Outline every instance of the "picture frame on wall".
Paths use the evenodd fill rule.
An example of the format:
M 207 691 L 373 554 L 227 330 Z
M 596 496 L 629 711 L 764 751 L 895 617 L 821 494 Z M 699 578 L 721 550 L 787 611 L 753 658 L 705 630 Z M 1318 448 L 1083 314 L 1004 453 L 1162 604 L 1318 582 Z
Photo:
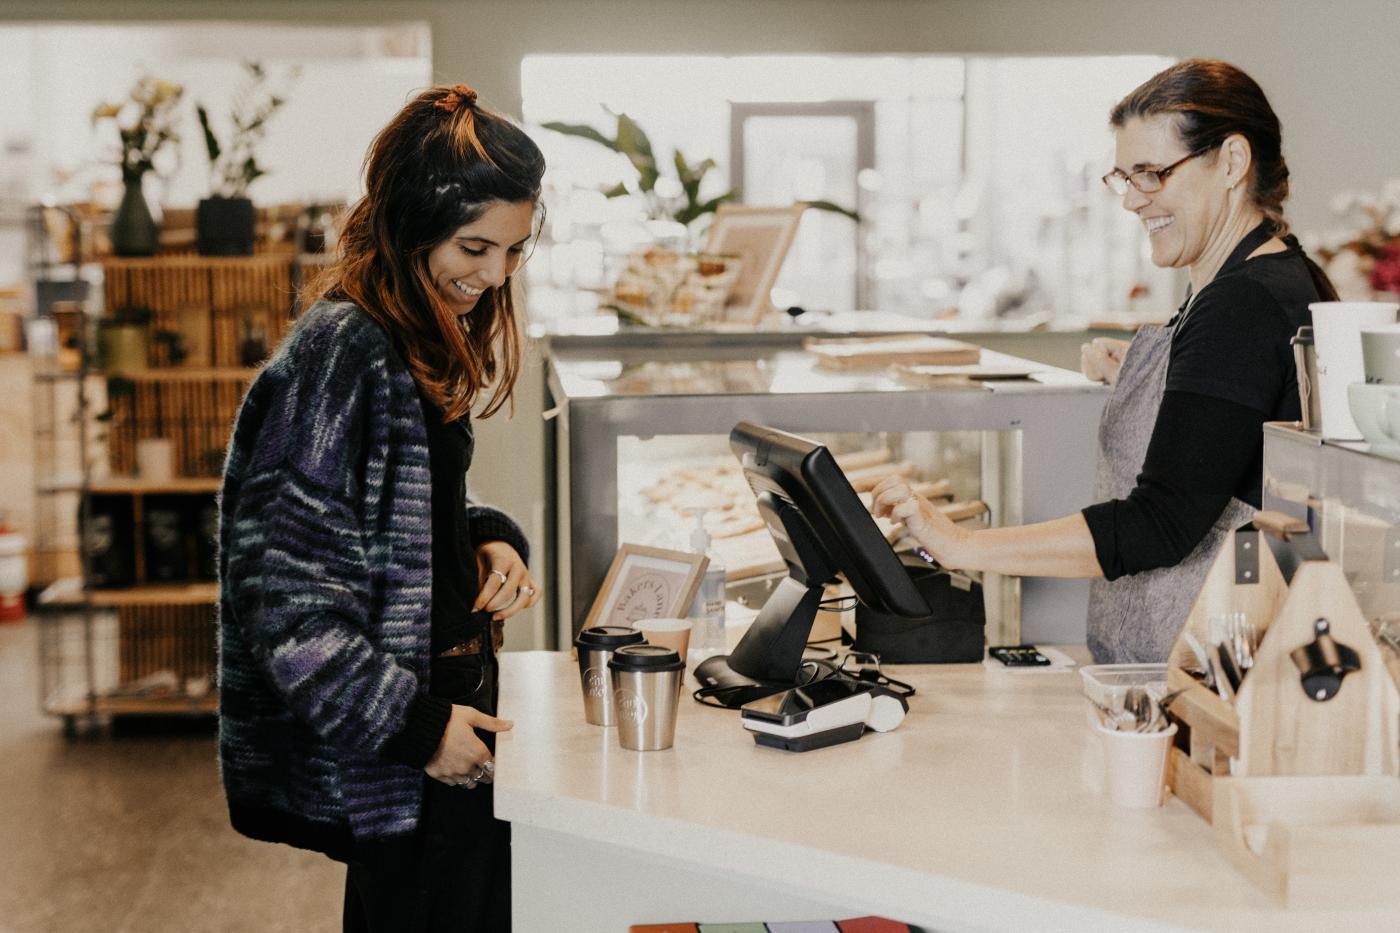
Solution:
M 740 273 L 730 293 L 725 310 L 725 320 L 732 323 L 754 324 L 771 309 L 770 292 L 777 279 L 805 208 L 804 204 L 776 207 L 724 204 L 718 208 L 708 233 L 705 253 L 740 257 Z
M 632 626 L 644 618 L 686 618 L 708 564 L 706 555 L 624 543 L 618 549 L 584 623 L 584 628 L 602 625 Z

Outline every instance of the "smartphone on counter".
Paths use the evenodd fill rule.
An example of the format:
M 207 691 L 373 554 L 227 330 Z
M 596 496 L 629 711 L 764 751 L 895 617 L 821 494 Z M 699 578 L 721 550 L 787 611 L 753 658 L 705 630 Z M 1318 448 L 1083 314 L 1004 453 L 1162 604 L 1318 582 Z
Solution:
M 989 656 L 998 660 L 1008 667 L 1037 667 L 1050 665 L 1051 661 L 1033 645 L 1017 645 L 1015 646 L 1002 646 L 992 647 L 988 649 Z

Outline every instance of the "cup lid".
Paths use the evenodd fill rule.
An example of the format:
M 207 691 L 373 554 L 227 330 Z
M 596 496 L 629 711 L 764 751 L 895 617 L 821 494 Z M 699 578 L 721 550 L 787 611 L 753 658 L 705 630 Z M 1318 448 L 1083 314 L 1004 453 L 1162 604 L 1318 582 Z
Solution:
M 640 631 L 630 627 L 606 625 L 582 629 L 575 642 L 576 647 L 585 648 L 612 648 L 641 642 L 645 639 Z
M 661 645 L 643 643 L 623 646 L 614 651 L 608 664 L 609 668 L 624 671 L 647 672 L 666 672 L 684 669 L 684 663 L 674 649 Z

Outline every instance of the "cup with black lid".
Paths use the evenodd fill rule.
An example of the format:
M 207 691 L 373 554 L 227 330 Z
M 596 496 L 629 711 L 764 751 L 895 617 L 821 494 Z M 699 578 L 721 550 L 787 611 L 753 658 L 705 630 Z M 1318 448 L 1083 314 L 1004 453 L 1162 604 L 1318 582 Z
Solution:
M 623 646 L 638 644 L 644 641 L 642 633 L 632 628 L 623 626 L 598 626 L 581 630 L 575 642 L 580 672 L 586 722 L 607 727 L 614 725 L 611 683 L 607 666 L 614 651 Z
M 685 664 L 678 652 L 666 646 L 642 643 L 624 646 L 616 649 L 608 663 L 619 740 L 623 748 L 641 751 L 666 749 L 673 746 L 680 690 Z

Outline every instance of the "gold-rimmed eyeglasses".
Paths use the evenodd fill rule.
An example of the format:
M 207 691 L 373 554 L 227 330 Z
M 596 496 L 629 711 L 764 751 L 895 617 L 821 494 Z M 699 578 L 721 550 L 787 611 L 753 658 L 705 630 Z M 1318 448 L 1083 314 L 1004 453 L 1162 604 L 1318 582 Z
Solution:
M 1129 186 L 1144 194 L 1155 193 L 1163 188 L 1165 180 L 1181 165 L 1215 148 L 1217 144 L 1213 144 L 1198 149 L 1165 167 L 1158 169 L 1141 170 L 1127 174 L 1120 169 L 1115 169 L 1102 177 L 1103 183 L 1117 196 L 1125 195 Z

